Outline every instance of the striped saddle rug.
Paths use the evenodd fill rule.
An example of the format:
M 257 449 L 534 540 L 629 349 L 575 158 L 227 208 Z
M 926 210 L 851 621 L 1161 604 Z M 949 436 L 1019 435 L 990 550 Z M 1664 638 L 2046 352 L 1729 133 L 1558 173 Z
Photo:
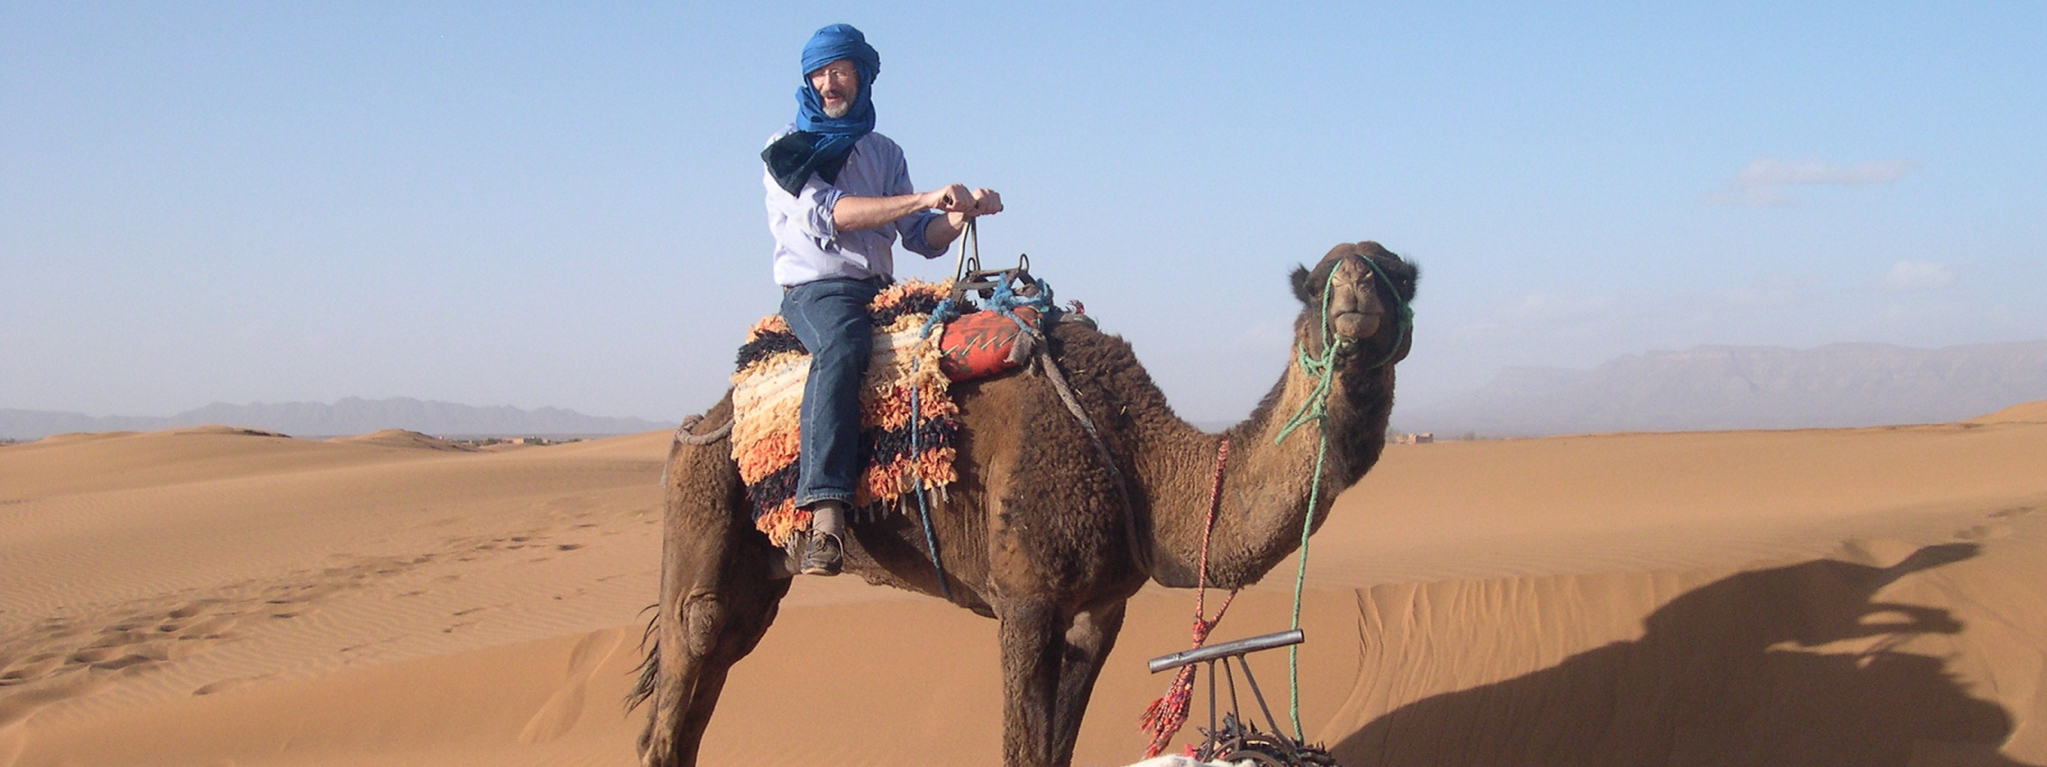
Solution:
M 865 467 L 852 506 L 855 519 L 874 519 L 880 514 L 916 510 L 914 490 L 920 480 L 929 504 L 943 502 L 946 488 L 957 478 L 954 468 L 960 425 L 957 407 L 948 393 L 949 379 L 941 364 L 940 334 L 935 328 L 928 342 L 920 336 L 927 320 L 950 290 L 946 285 L 908 280 L 883 289 L 870 305 L 874 331 L 871 357 L 861 389 L 861 444 Z M 779 314 L 756 322 L 741 348 L 732 380 L 734 421 L 730 444 L 752 508 L 754 524 L 777 545 L 783 545 L 793 534 L 810 529 L 810 513 L 792 506 L 798 470 L 800 405 L 810 358 Z

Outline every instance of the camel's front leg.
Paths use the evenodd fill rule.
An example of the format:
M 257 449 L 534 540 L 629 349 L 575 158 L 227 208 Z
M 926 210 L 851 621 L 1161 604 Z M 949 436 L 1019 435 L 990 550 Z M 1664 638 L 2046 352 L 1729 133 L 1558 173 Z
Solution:
M 1066 622 L 1055 604 L 1033 601 L 1008 604 L 997 610 L 1000 619 L 999 640 L 1004 680 L 1004 767 L 1064 767 L 1054 743 L 1054 728 L 1062 657 L 1065 647 L 1063 635 Z
M 1070 764 L 1082 721 L 1104 661 L 1113 649 L 1125 615 L 1126 600 L 1119 599 L 1110 603 L 1083 610 L 1076 615 L 1064 638 L 1064 650 L 1056 696 L 1053 726 L 1053 763 L 1060 765 Z

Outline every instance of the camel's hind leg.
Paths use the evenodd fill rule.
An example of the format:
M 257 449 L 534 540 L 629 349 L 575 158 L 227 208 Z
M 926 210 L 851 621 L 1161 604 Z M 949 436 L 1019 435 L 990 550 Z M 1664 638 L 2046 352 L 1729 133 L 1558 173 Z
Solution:
M 743 509 L 743 490 L 724 441 L 702 446 L 678 445 L 672 448 L 668 469 L 660 602 L 649 633 L 653 640 L 635 699 L 649 704 L 649 721 L 638 742 L 642 765 L 649 767 L 684 767 L 695 764 L 698 747 L 731 665 L 750 653 L 773 620 L 791 581 L 771 571 L 771 558 L 779 555 L 751 526 Z M 706 419 L 721 422 L 729 405 L 721 403 Z

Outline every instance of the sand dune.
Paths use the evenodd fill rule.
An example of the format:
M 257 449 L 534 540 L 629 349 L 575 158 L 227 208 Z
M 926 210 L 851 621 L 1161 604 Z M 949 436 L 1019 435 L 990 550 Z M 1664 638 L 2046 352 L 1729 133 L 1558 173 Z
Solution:
M 386 429 L 367 434 L 333 438 L 330 442 L 377 445 L 390 447 L 463 452 L 478 452 L 477 448 L 414 431 L 399 429 Z
M 2047 400 L 2020 404 L 1994 413 L 1970 419 L 1966 423 L 1981 424 L 2012 423 L 2047 423 Z
M 1311 549 L 1302 656 L 1302 724 L 1349 765 L 1718 764 L 2047 765 L 2047 402 L 1955 425 L 1846 430 L 1608 435 L 1391 447 L 1375 472 L 1345 496 Z M 167 432 L 66 435 L 0 449 L 0 765 L 628 765 L 639 718 L 619 709 L 637 659 L 638 612 L 655 598 L 663 432 L 502 452 L 453 451 L 422 435 L 387 432 L 321 443 L 216 426 Z M 992 623 L 930 599 L 838 579 L 800 579 L 758 652 L 736 667 L 704 750 L 707 765 L 999 763 L 1000 697 Z M 1192 594 L 1153 588 L 1138 596 L 1081 738 L 1080 764 L 1129 764 L 1143 747 L 1134 719 L 1166 681 L 1143 672 L 1144 658 L 1184 648 Z M 1215 637 L 1230 640 L 1287 626 L 1292 562 L 1240 599 Z M 1253 662 L 1284 720 L 1284 652 Z

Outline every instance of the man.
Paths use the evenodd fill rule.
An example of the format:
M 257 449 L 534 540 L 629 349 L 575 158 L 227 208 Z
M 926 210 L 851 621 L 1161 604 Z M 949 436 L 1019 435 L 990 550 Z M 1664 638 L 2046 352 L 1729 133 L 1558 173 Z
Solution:
M 773 275 L 784 290 L 781 314 L 812 357 L 800 413 L 799 475 L 794 498 L 795 507 L 813 512 L 811 534 L 803 541 L 797 567 L 802 574 L 836 575 L 841 567 L 846 514 L 861 469 L 859 392 L 871 349 L 871 326 L 866 306 L 893 277 L 892 243 L 900 236 L 906 249 L 931 259 L 943 254 L 970 218 L 1003 210 L 996 192 L 953 184 L 928 192 L 914 192 L 900 146 L 872 129 L 876 119 L 870 91 L 880 69 L 879 55 L 851 25 L 835 24 L 819 29 L 804 48 L 796 122 L 775 136 L 763 153 L 769 226 L 775 241 Z

